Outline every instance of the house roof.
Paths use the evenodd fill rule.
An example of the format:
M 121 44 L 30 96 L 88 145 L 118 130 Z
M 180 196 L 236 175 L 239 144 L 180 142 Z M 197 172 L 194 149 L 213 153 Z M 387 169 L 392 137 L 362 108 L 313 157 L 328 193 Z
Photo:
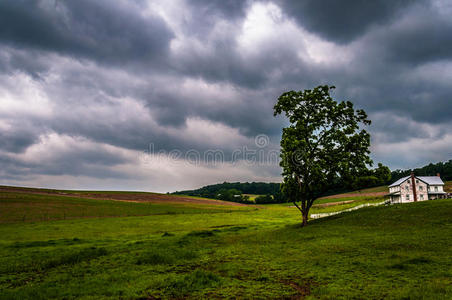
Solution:
M 417 176 L 415 177 L 421 180 L 430 185 L 445 185 L 439 176 Z
M 396 181 L 390 185 L 388 186 L 391 187 L 397 186 L 399 185 L 403 182 L 409 178 L 410 178 L 410 176 L 406 176 L 406 177 L 401 178 Z
M 439 176 L 416 176 L 414 177 L 428 184 L 429 185 L 445 185 Z M 401 178 L 395 182 L 388 186 L 391 187 L 397 186 L 399 185 L 406 180 L 410 178 L 410 176 L 406 176 L 406 177 Z

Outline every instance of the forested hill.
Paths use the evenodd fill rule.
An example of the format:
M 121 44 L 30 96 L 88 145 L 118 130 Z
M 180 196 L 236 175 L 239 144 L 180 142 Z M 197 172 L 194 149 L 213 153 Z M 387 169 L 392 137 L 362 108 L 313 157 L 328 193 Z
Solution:
M 225 181 L 224 183 L 209 185 L 198 189 L 174 192 L 173 194 L 179 194 L 217 199 L 229 201 L 242 202 L 246 203 L 249 200 L 242 194 L 248 194 L 267 195 L 266 198 L 259 199 L 262 203 L 281 202 L 286 202 L 287 200 L 280 190 L 280 183 L 250 182 L 241 183 L 237 182 L 230 183 Z M 324 194 L 327 195 L 341 193 L 361 189 L 384 185 L 388 184 L 408 175 L 413 171 L 417 176 L 434 176 L 439 172 L 444 181 L 452 180 L 452 159 L 447 162 L 431 163 L 423 167 L 414 169 L 389 171 L 391 170 L 379 163 L 377 168 L 370 171 L 369 173 L 357 178 L 352 186 L 347 186 L 339 180 L 336 184 L 334 188 Z
M 420 168 L 404 170 L 396 170 L 391 172 L 391 181 L 393 182 L 401 178 L 409 175 L 413 171 L 415 175 L 420 176 L 434 176 L 439 173 L 444 181 L 452 180 L 452 159 L 447 162 L 440 162 L 435 164 L 431 163 L 430 164 Z
M 287 202 L 288 198 L 280 191 L 280 183 L 250 182 L 241 183 L 239 182 L 231 183 L 225 182 L 220 184 L 209 185 L 195 190 L 188 190 L 175 192 L 172 194 L 179 194 L 211 198 L 229 201 L 242 202 L 248 202 L 246 194 L 266 195 L 266 198 L 256 198 L 256 203 L 276 203 Z M 355 178 L 353 182 L 349 182 L 345 183 L 341 178 L 336 178 L 331 186 L 330 190 L 324 195 L 329 195 L 339 193 L 378 186 L 384 185 L 389 183 L 391 179 L 391 172 L 389 168 L 379 163 L 377 167 L 364 173 L 360 176 Z
M 201 188 L 193 190 L 179 191 L 172 193 L 175 194 L 180 194 L 192 196 L 197 196 L 211 198 L 216 198 L 220 191 L 225 190 L 235 190 L 240 191 L 240 194 L 254 194 L 265 195 L 263 194 L 277 195 L 280 191 L 280 183 L 250 182 L 252 183 L 246 182 L 245 183 L 235 182 L 233 183 L 225 182 L 224 183 L 216 184 L 205 186 Z

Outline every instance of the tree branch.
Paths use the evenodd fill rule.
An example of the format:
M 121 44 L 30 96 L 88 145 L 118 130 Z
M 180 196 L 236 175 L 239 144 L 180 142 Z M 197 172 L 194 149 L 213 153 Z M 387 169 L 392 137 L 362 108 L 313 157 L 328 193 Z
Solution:
M 300 211 L 303 215 L 303 211 L 296 202 L 294 199 L 293 203 Z
M 308 204 L 307 209 L 309 210 L 313 204 L 316 199 L 310 199 L 312 200 L 308 200 Z

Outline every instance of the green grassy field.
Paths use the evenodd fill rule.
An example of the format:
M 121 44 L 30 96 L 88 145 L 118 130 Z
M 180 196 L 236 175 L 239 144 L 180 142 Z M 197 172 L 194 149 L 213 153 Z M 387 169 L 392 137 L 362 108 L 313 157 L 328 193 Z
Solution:
M 88 299 L 219 298 L 232 298 L 383 299 L 452 299 L 452 200 L 437 200 L 408 204 L 367 208 L 313 221 L 306 228 L 300 228 L 300 216 L 297 209 L 287 205 L 243 206 L 222 206 L 166 203 L 156 204 L 87 199 L 54 195 L 37 195 L 9 192 L 0 192 L 0 299 L 16 299 L 81 298 Z M 348 205 L 337 205 L 327 209 L 344 209 Z M 323 212 L 321 208 L 314 208 L 312 213 Z

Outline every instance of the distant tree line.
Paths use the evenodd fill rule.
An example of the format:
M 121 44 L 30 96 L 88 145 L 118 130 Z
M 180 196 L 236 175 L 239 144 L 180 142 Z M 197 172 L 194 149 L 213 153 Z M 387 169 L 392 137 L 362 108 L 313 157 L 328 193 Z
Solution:
M 403 177 L 409 176 L 412 171 L 417 176 L 434 176 L 439 173 L 442 179 L 446 181 L 452 180 L 452 160 L 445 162 L 440 162 L 435 164 L 431 163 L 427 165 L 420 168 L 404 170 L 396 170 L 391 172 L 392 179 L 390 180 L 395 181 Z
M 193 190 L 177 191 L 172 194 L 202 197 L 234 202 L 259 204 L 282 203 L 288 202 L 287 197 L 281 192 L 280 183 L 250 182 L 241 183 L 237 182 L 232 183 L 224 182 L 223 183 L 205 186 L 201 188 Z M 367 171 L 360 176 L 354 179 L 352 186 L 345 186 L 344 182 L 340 179 L 333 183 L 330 189 L 326 195 L 347 192 L 353 190 L 373 187 L 388 184 L 391 180 L 391 172 L 388 168 L 379 163 L 377 168 Z M 252 200 L 245 194 L 255 194 L 259 196 Z
M 287 202 L 280 190 L 280 183 L 248 182 L 243 183 L 237 182 L 232 183 L 224 182 L 224 183 L 205 186 L 201 188 L 194 190 L 179 191 L 172 193 L 174 194 L 194 196 L 203 197 L 235 202 L 264 204 L 269 203 L 282 203 Z M 262 195 L 252 201 L 248 196 L 243 194 L 253 194 Z

